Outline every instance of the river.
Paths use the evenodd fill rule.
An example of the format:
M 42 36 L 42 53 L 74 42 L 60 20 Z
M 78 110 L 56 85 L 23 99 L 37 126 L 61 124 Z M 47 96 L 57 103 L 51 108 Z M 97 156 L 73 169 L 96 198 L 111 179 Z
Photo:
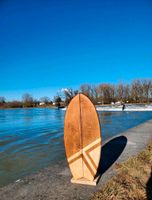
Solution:
M 56 109 L 42 108 L 31 108 L 29 109 L 10 109 L 0 110 L 0 186 L 4 186 L 11 182 L 38 171 L 43 168 L 56 163 L 60 160 L 65 159 L 65 155 L 63 141 L 63 128 L 65 111 Z M 104 112 L 98 111 L 101 123 L 102 135 L 102 139 L 104 140 L 110 137 L 118 134 L 147 120 L 152 118 L 152 112 Z

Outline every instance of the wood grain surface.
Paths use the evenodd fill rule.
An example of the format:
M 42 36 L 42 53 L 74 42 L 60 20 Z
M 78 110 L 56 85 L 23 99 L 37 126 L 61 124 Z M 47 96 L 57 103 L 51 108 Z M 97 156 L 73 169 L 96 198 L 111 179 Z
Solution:
M 94 180 L 95 174 L 96 176 L 98 166 L 99 164 L 101 153 L 101 134 L 99 118 L 94 105 L 92 103 L 89 98 L 82 94 L 77 94 L 71 101 L 68 107 L 65 115 L 64 130 L 64 138 L 65 148 L 66 154 L 70 169 L 74 179 L 76 180 L 78 179 L 85 178 L 90 181 Z

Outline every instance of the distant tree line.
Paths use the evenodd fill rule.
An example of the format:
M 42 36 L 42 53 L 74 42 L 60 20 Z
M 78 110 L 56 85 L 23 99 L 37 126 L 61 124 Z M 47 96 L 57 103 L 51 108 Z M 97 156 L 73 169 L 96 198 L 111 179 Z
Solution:
M 148 103 L 152 102 L 152 79 L 143 79 L 141 80 L 135 80 L 133 81 L 129 84 L 120 83 L 115 85 L 113 84 L 103 83 L 95 86 L 88 84 L 84 84 L 80 86 L 80 91 L 84 94 L 88 96 L 95 104 L 109 104 L 113 102 L 115 102 L 114 103 L 118 101 L 126 103 Z
M 42 105 L 45 106 L 52 105 L 53 102 L 49 99 L 50 98 L 45 96 L 43 97 L 38 100 L 33 98 L 31 94 L 27 93 L 26 93 L 22 96 L 22 100 L 20 101 L 15 100 L 13 101 L 6 101 L 5 97 L 2 97 L 1 95 L 0 100 L 0 108 L 20 108 L 35 107 L 40 107 L 41 105 L 40 103 L 44 103 Z
M 109 104 L 113 102 L 114 103 L 119 101 L 125 103 L 152 103 L 152 79 L 138 79 L 133 81 L 129 84 L 122 83 L 114 84 L 107 83 L 103 83 L 96 85 L 86 84 L 82 84 L 79 89 L 80 90 L 74 90 L 71 88 L 67 88 L 57 93 L 52 102 L 49 97 L 45 96 L 43 97 L 38 100 L 34 99 L 29 93 L 25 93 L 22 97 L 22 101 L 6 101 L 5 97 L 0 96 L 0 108 L 15 108 L 20 107 L 18 108 L 27 107 L 31 107 L 52 106 L 56 106 L 58 107 L 67 106 L 73 97 L 80 92 L 86 95 L 92 100 L 94 104 Z
M 138 79 L 133 81 L 129 84 L 121 83 L 115 84 L 105 83 L 97 84 L 99 85 L 83 84 L 81 85 L 79 91 L 87 96 L 92 100 L 94 104 L 109 104 L 114 103 L 119 101 L 125 103 L 151 103 L 152 101 L 152 79 Z M 70 101 L 78 92 L 77 90 L 75 91 L 71 89 L 64 91 L 64 97 L 66 106 Z

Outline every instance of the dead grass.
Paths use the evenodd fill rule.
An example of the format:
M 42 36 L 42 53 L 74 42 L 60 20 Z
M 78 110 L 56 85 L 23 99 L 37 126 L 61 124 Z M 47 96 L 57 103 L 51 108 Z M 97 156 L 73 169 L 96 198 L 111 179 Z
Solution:
M 115 168 L 117 172 L 117 175 L 108 182 L 92 199 L 93 200 L 148 200 L 152 200 L 152 179 L 151 175 L 152 165 L 152 142 L 146 149 L 137 156 L 131 158 L 127 161 L 121 164 L 117 164 L 116 163 Z

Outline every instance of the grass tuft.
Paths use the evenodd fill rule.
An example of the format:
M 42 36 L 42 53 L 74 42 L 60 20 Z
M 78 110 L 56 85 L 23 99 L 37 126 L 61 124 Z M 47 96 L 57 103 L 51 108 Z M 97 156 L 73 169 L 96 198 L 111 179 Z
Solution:
M 121 164 L 115 164 L 115 170 L 117 171 L 117 175 L 113 178 L 97 193 L 94 196 L 91 200 L 152 200 L 152 148 L 152 142 L 146 149 L 136 156 L 129 159 L 125 162 Z

